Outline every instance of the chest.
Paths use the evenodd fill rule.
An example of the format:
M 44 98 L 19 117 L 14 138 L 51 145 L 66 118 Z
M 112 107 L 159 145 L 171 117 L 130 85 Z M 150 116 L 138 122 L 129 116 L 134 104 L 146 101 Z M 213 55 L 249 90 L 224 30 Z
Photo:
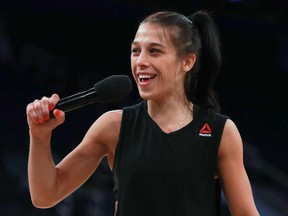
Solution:
M 199 137 L 199 134 L 197 130 L 192 124 L 172 134 L 168 134 L 162 133 L 158 130 L 146 124 L 138 122 L 136 125 L 130 124 L 129 127 L 130 133 L 124 138 L 123 143 L 126 146 L 123 146 L 121 158 L 122 170 L 127 178 L 130 178 L 131 180 L 140 178 L 144 176 L 149 180 L 155 182 L 155 179 L 168 179 L 172 182 L 179 182 L 179 178 L 203 178 L 209 176 L 214 175 L 216 162 L 215 159 L 215 143 L 208 137 Z

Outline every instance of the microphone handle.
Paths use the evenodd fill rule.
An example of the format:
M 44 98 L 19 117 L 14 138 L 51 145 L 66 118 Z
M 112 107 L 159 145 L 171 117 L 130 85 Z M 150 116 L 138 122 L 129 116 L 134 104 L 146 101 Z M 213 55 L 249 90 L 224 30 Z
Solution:
M 59 104 L 63 104 L 64 103 L 75 100 L 80 97 L 83 96 L 88 95 L 86 94 L 92 93 L 96 91 L 95 88 L 91 88 L 85 91 L 80 92 L 66 97 L 65 98 L 61 98 L 58 102 L 58 104 L 56 106 Z
M 93 87 L 92 89 L 69 96 L 59 100 L 55 107 L 51 112 L 50 110 L 50 117 L 53 117 L 53 110 L 56 109 L 63 110 L 61 111 L 67 112 L 87 105 L 93 103 L 97 102 L 97 93 Z

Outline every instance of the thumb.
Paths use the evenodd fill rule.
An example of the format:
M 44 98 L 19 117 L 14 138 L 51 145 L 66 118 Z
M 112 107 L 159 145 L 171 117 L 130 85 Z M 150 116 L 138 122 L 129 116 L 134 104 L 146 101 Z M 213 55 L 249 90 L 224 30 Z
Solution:
M 58 109 L 54 109 L 53 112 L 53 114 L 58 125 L 62 124 L 65 120 L 65 112 Z

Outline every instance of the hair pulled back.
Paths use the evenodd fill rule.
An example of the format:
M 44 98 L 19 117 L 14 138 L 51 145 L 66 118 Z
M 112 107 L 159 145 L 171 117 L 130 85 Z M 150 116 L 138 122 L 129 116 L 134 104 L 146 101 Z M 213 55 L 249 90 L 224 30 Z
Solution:
M 217 95 L 214 89 L 214 84 L 220 71 L 222 60 L 219 37 L 218 31 L 214 21 L 208 12 L 204 11 L 198 11 L 187 17 L 179 13 L 171 11 L 161 11 L 150 15 L 144 19 L 141 23 L 152 23 L 163 27 L 169 34 L 171 40 L 174 44 L 178 52 L 178 56 L 184 56 L 193 53 L 196 55 L 196 62 L 190 71 L 186 75 L 184 83 L 184 88 L 187 99 L 192 102 L 204 108 L 211 108 L 219 112 L 220 108 Z

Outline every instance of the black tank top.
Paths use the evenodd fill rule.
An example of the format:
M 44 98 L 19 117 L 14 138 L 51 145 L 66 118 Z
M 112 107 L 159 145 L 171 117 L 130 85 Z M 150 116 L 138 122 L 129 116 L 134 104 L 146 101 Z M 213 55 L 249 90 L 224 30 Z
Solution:
M 168 134 L 162 131 L 159 127 L 148 114 L 146 100 L 135 105 L 123 108 L 123 112 L 120 135 L 115 155 L 114 170 L 113 168 L 115 196 L 118 201 L 117 216 L 209 216 L 216 215 L 215 183 L 214 174 L 216 173 L 217 159 L 217 152 L 223 129 L 227 117 L 210 110 L 205 111 L 194 105 L 193 121 L 183 128 L 174 132 Z

